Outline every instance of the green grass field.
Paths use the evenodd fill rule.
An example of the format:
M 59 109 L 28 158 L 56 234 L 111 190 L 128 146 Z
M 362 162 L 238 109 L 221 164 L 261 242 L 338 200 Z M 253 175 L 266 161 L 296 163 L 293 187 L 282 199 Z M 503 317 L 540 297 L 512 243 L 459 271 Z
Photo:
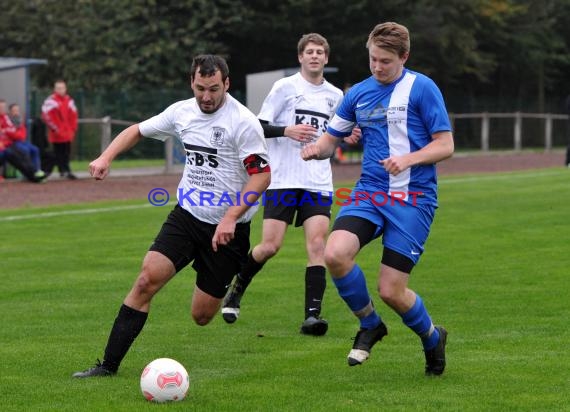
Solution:
M 162 166 L 166 165 L 164 159 L 119 159 L 113 163 L 113 169 L 123 169 L 145 167 Z M 89 169 L 89 164 L 93 159 L 89 160 L 83 160 L 81 161 L 77 160 L 71 161 L 70 166 L 73 171 L 85 171 Z
M 1 255 L 1 284 L 0 311 L 2 315 L 0 393 L 2 411 L 43 410 L 47 411 L 166 410 L 228 411 L 307 411 L 420 410 L 527 411 L 570 410 L 569 301 L 570 212 L 569 170 L 555 169 L 530 172 L 440 178 L 440 204 L 424 256 L 412 274 L 410 286 L 421 294 L 435 322 L 445 325 L 449 332 L 446 373 L 438 379 L 423 376 L 424 357 L 419 341 L 379 299 L 374 291 L 381 247 L 379 240 L 367 246 L 358 256 L 379 310 L 389 328 L 389 335 L 374 348 L 370 360 L 360 367 L 349 368 L 345 360 L 358 324 L 329 281 L 323 315 L 331 324 L 326 337 L 305 337 L 298 332 L 303 315 L 304 271 L 305 255 L 301 230 L 290 230 L 280 254 L 266 265 L 244 298 L 241 318 L 233 325 L 226 325 L 219 315 L 208 327 L 195 326 L 190 319 L 189 304 L 195 278 L 192 268 L 184 270 L 156 296 L 147 325 L 127 356 L 117 377 L 91 380 L 72 380 L 71 373 L 89 367 L 102 353 L 114 317 L 139 268 L 142 257 L 171 207 L 144 207 L 145 199 L 50 208 L 0 211 Z M 171 357 L 185 364 L 192 381 L 188 398 L 177 404 L 157 405 L 147 402 L 139 392 L 139 376 L 145 364 L 158 357 Z M 260 240 L 260 213 L 253 223 L 252 243 Z

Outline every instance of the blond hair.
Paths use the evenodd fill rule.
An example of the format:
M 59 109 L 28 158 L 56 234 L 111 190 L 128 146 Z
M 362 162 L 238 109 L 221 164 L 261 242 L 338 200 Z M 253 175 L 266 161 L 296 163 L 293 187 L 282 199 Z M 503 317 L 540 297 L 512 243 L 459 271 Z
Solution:
M 370 33 L 366 45 L 367 49 L 372 45 L 391 51 L 398 55 L 400 58 L 410 51 L 410 38 L 408 29 L 404 26 L 394 22 L 387 22 L 376 25 Z

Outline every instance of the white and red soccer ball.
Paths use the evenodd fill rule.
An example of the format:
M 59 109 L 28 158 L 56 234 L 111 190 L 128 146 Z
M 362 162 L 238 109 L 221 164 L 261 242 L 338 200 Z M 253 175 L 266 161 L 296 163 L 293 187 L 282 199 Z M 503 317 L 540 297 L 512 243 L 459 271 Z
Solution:
M 170 401 L 180 401 L 185 398 L 189 387 L 189 376 L 185 368 L 178 362 L 169 358 L 159 358 L 149 363 L 144 369 L 141 375 L 140 385 L 143 395 L 147 400 L 160 403 Z

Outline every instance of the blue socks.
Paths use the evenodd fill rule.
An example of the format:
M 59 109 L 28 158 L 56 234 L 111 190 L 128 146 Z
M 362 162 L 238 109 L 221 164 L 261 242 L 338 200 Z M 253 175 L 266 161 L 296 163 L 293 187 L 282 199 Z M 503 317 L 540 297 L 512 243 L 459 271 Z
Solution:
M 374 329 L 380 324 L 381 320 L 374 308 L 367 289 L 365 275 L 356 263 L 349 273 L 342 278 L 333 278 L 333 281 L 337 288 L 339 294 L 349 307 L 359 319 L 361 328 L 368 329 Z
M 355 264 L 353 268 L 342 278 L 333 278 L 333 281 L 337 288 L 339 294 L 360 321 L 361 328 L 368 329 L 374 329 L 380 324 L 381 320 L 374 308 L 367 288 L 365 276 L 359 266 Z M 401 315 L 404 324 L 414 331 L 421 339 L 425 351 L 435 348 L 439 341 L 439 332 L 435 328 L 420 296 L 416 294 L 416 299 L 414 304 L 410 310 Z
M 423 346 L 426 351 L 434 348 L 437 344 L 439 340 L 439 332 L 434 328 L 433 324 L 420 296 L 416 294 L 416 301 L 409 311 L 401 315 L 404 324 L 414 331 L 421 338 Z

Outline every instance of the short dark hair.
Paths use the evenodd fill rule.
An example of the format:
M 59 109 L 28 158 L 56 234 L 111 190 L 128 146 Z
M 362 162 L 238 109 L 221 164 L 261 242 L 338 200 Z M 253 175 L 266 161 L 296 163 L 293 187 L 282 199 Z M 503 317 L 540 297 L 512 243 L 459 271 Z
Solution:
M 223 83 L 228 78 L 229 74 L 229 69 L 227 64 L 224 58 L 218 55 L 204 54 L 195 57 L 192 62 L 190 75 L 192 80 L 194 80 L 197 69 L 201 76 L 213 76 L 219 70 L 221 73 Z
M 12 110 L 13 107 L 18 106 L 20 105 L 17 103 L 13 103 L 9 105 L 8 108 L 10 110 Z
M 298 43 L 297 47 L 298 55 L 302 55 L 309 42 L 322 46 L 324 49 L 326 56 L 329 56 L 330 51 L 330 47 L 325 37 L 317 33 L 310 33 L 302 36 Z

